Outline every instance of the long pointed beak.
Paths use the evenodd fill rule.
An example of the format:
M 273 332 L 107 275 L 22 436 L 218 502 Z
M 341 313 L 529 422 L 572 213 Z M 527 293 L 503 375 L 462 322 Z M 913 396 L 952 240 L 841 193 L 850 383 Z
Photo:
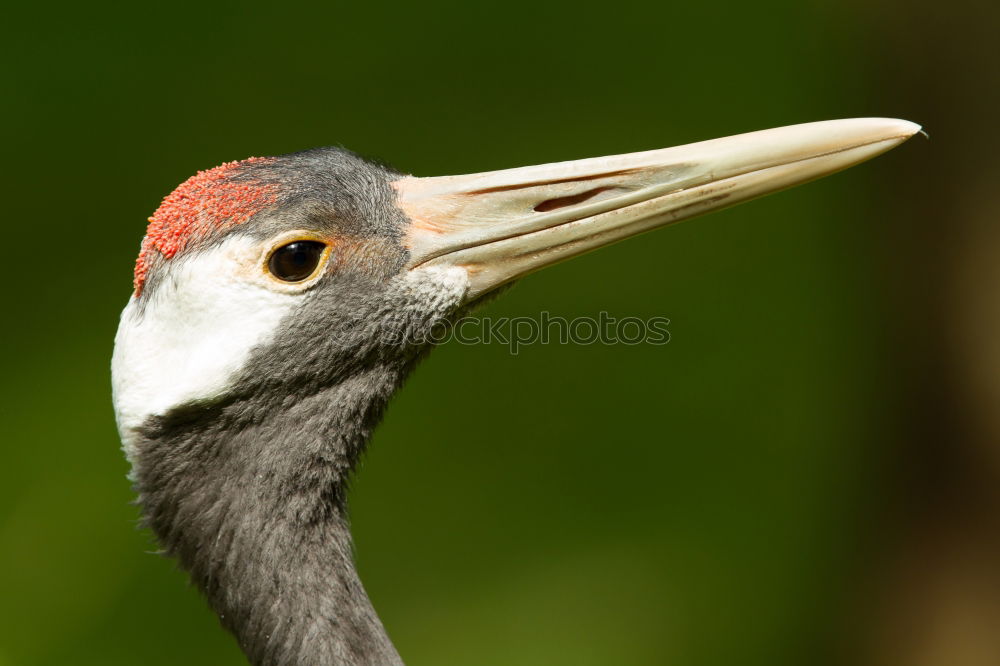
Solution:
M 834 173 L 891 149 L 921 130 L 917 124 L 895 119 L 870 118 L 827 121 L 778 128 L 659 150 L 466 175 L 423 178 L 408 177 L 395 182 L 398 204 L 411 220 L 407 241 L 410 252 L 409 268 L 460 265 L 470 274 L 469 301 L 512 280 L 552 264 L 638 234 Z

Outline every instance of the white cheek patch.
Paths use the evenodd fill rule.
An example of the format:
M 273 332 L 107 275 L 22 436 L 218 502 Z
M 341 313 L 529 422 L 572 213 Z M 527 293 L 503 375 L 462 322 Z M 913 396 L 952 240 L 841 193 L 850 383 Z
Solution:
M 214 398 L 226 390 L 236 374 L 246 363 L 253 348 L 272 339 L 282 321 L 300 301 L 302 294 L 267 288 L 263 274 L 254 274 L 259 247 L 247 238 L 236 236 L 205 252 L 171 260 L 167 274 L 141 310 L 134 295 L 123 312 L 116 337 L 112 366 L 113 397 L 118 425 L 126 454 L 131 457 L 137 429 L 148 418 L 190 401 Z

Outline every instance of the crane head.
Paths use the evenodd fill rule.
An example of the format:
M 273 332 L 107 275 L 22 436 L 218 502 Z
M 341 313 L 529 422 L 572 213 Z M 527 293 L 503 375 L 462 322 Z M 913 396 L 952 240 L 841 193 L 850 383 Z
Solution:
M 891 149 L 920 130 L 916 124 L 892 119 L 853 119 L 797 125 L 660 150 L 467 175 L 423 178 L 408 176 L 335 148 L 233 162 L 195 175 L 169 195 L 151 218 L 136 266 L 134 292 L 122 316 L 113 359 L 114 404 L 126 451 L 150 422 L 190 419 L 212 404 L 270 391 L 277 400 L 314 395 L 320 388 L 349 381 L 362 382 L 372 367 L 411 363 L 426 350 L 431 331 L 503 285 L 536 270 L 619 240 L 832 173 Z

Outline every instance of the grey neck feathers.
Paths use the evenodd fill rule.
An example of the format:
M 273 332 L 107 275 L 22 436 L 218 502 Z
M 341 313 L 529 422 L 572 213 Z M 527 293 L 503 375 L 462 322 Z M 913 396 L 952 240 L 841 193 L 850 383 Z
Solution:
M 150 423 L 137 452 L 133 475 L 146 520 L 169 554 L 178 558 L 254 665 L 313 664 L 402 664 L 370 602 L 355 571 L 345 503 L 346 482 L 386 403 L 412 364 L 375 365 L 331 387 L 286 401 L 277 415 L 251 398 L 178 412 Z
M 132 456 L 133 478 L 145 519 L 169 555 L 176 556 L 255 665 L 389 665 L 401 663 L 362 587 L 354 568 L 345 499 L 349 477 L 393 393 L 429 348 L 430 334 L 455 314 L 467 284 L 463 271 L 407 273 L 390 281 L 352 285 L 345 277 L 328 289 L 317 289 L 272 343 L 258 349 L 224 397 L 182 405 L 151 419 L 141 428 Z

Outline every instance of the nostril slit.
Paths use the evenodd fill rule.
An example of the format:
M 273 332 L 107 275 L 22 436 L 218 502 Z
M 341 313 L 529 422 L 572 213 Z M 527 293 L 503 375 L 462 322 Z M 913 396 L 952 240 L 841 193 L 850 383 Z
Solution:
M 533 207 L 535 212 L 546 212 L 582 203 L 606 191 L 616 189 L 612 187 L 600 187 L 578 194 L 546 200 Z

